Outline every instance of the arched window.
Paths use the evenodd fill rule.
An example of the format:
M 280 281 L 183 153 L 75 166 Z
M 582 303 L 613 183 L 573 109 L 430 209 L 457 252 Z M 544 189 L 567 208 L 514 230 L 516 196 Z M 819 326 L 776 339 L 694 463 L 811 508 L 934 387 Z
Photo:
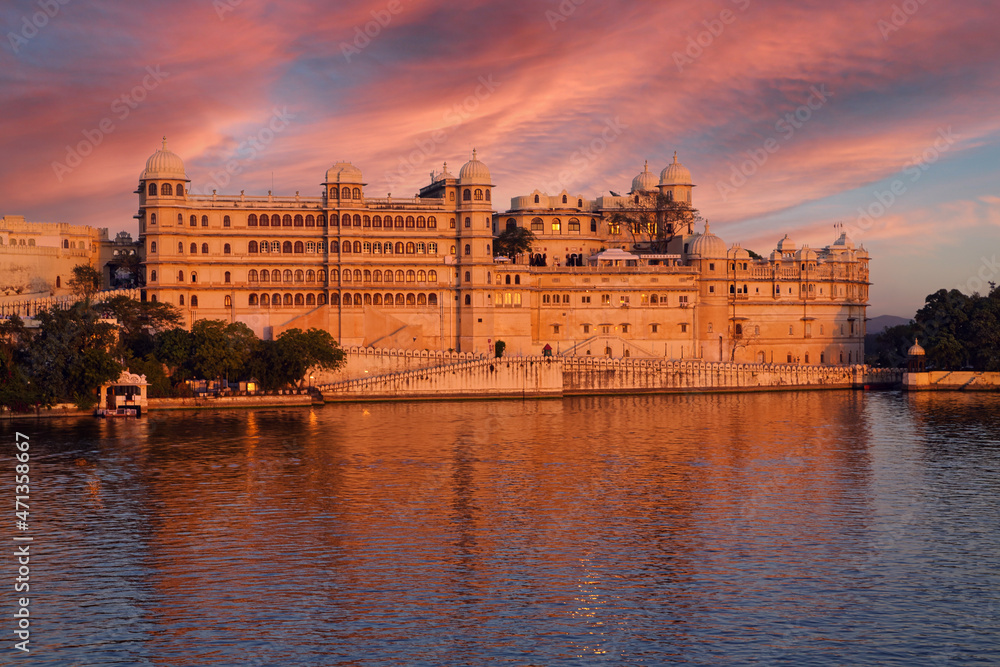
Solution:
M 350 198 L 350 188 L 346 187 L 343 187 L 341 191 L 341 198 L 345 200 L 351 199 Z
M 288 227 L 292 226 L 293 222 L 292 218 L 290 214 L 285 214 L 282 218 L 282 226 Z
M 226 243 L 223 250 L 224 254 L 231 254 L 231 245 L 228 243 Z
M 470 217 L 466 217 L 465 220 L 465 227 L 467 228 L 471 228 L 471 219 Z
M 382 295 L 376 293 L 373 298 L 373 305 L 382 305 Z
M 321 283 L 325 283 L 327 279 L 327 274 L 325 270 L 319 270 L 317 273 L 317 281 Z
M 153 240 L 150 245 L 150 253 L 156 253 L 157 251 L 157 243 Z
M 469 255 L 471 255 L 471 246 L 470 244 L 466 244 L 464 250 L 464 254 L 468 256 Z
M 231 220 L 230 216 L 226 215 L 223 220 L 223 226 L 226 227 L 231 227 Z
M 298 227 L 304 227 L 304 218 L 300 213 L 294 216 L 293 222 L 293 226 Z
M 450 254 L 452 255 L 456 255 L 457 253 L 457 249 L 455 245 L 452 245 L 450 248 Z
M 382 282 L 382 271 L 380 270 L 375 270 L 373 273 L 373 278 L 372 278 L 374 282 Z
M 437 282 L 438 279 L 437 274 L 435 270 L 430 270 L 428 273 L 428 279 L 427 277 L 428 282 Z
M 353 187 L 352 193 L 353 199 L 361 199 L 361 192 L 360 188 L 355 187 L 354 189 Z
M 270 305 L 270 295 L 266 294 L 262 294 L 260 297 L 260 305 L 266 307 Z
M 180 212 L 179 214 L 178 212 L 177 221 L 178 226 L 182 226 L 183 224 L 183 216 Z
M 253 269 L 251 269 L 248 273 L 248 281 L 251 282 L 257 282 L 258 280 L 258 274 L 257 270 Z
M 365 270 L 363 273 L 363 281 L 367 283 L 372 281 L 372 272 L 369 270 Z
M 363 227 L 370 228 L 371 226 L 371 217 L 368 215 L 364 215 L 362 218 L 362 223 Z
M 358 254 L 362 253 L 362 249 L 361 242 L 359 241 L 354 241 L 353 244 L 353 253 Z
M 327 305 L 327 296 L 324 294 L 319 294 L 317 297 L 317 304 L 320 305 Z M 336 297 L 336 295 L 333 296 Z
M 249 305 L 252 306 L 258 306 L 259 304 L 259 298 L 257 294 L 253 293 L 249 295 Z
M 183 252 L 183 244 L 182 242 L 178 242 L 178 253 L 182 254 Z
M 568 227 L 568 231 L 573 232 L 580 232 L 581 230 L 580 222 L 577 218 L 573 218 L 569 220 Z
M 260 226 L 263 227 L 268 227 L 270 224 L 269 216 L 266 214 L 261 214 L 260 219 Z
M 294 296 L 294 306 L 301 306 L 305 305 L 304 294 L 299 293 Z
M 405 224 L 406 228 L 414 228 L 415 226 L 415 220 L 414 216 L 407 216 L 405 220 Z
M 228 284 L 231 283 L 231 272 L 227 271 L 224 274 L 224 283 Z
M 314 294 L 311 293 L 306 295 L 306 305 L 308 306 L 312 306 L 316 304 L 316 299 Z
M 281 247 L 281 252 L 291 254 L 293 247 L 291 241 L 285 241 Z
M 330 216 L 329 220 L 330 226 L 340 226 L 340 219 L 338 214 L 335 213 Z
M 191 307 L 193 308 L 197 308 L 198 306 L 198 299 L 197 295 L 193 295 L 191 298 Z
M 417 305 L 416 304 L 416 299 L 414 294 L 411 293 L 406 295 L 406 305 L 411 306 Z
M 405 250 L 403 249 L 405 248 L 403 243 L 398 241 L 395 245 L 395 254 L 404 254 Z
M 293 278 L 293 272 L 289 269 L 285 269 L 283 273 L 283 281 L 286 283 L 291 283 Z
M 467 306 L 472 306 L 471 295 L 466 295 L 465 298 L 465 305 Z
M 185 299 L 183 294 L 181 295 L 179 295 L 179 304 L 180 306 L 184 306 L 185 304 Z
M 300 254 L 304 253 L 304 243 L 301 241 L 296 241 L 294 244 L 294 253 L 296 253 Z
M 416 245 L 412 242 L 408 242 L 405 247 L 405 253 L 408 254 L 415 254 L 416 250 L 415 251 Z
M 386 242 L 383 247 L 383 250 L 385 254 L 393 254 L 393 246 L 392 242 Z
M 224 306 L 228 308 L 232 308 L 232 299 L 230 295 L 226 295 L 224 301 Z
M 514 284 L 516 285 L 520 285 L 521 283 L 520 279 L 520 275 L 515 275 L 514 280 Z
M 315 225 L 315 217 L 310 214 L 305 217 L 305 226 L 308 227 L 314 227 Z
M 400 283 L 405 281 L 405 275 L 403 271 L 398 269 L 395 273 L 395 282 Z
M 342 281 L 347 282 L 352 282 L 352 272 L 348 269 L 344 269 L 342 272 Z
M 322 227 L 326 227 L 327 225 L 327 219 L 325 214 L 320 214 L 317 218 L 317 226 Z
M 395 227 L 400 229 L 405 227 L 404 226 L 404 218 L 401 216 L 396 216 L 395 219 Z
M 156 282 L 157 280 L 157 272 L 156 270 L 152 270 L 150 276 L 150 281 L 152 282 Z M 59 285 L 59 280 L 57 276 L 57 288 Z
M 416 278 L 416 276 L 415 271 L 409 269 L 406 273 L 406 281 L 409 282 L 414 282 Z
M 157 222 L 157 218 L 156 213 L 152 213 L 150 217 L 150 224 L 155 226 Z
M 147 191 L 147 195 L 150 196 L 156 196 L 157 194 L 157 187 L 155 183 L 149 183 Z
M 387 283 L 392 283 L 393 281 L 393 272 L 389 270 L 386 270 L 384 276 L 384 282 Z
M 551 224 L 551 230 L 553 233 L 557 233 L 561 232 L 561 221 L 558 219 L 554 219 Z
M 250 227 L 254 227 L 258 226 L 258 219 L 256 214 L 250 214 L 248 218 L 248 226 Z
M 263 269 L 260 273 L 260 282 L 265 283 L 270 281 L 270 273 L 267 269 Z
M 353 272 L 353 276 L 354 282 L 361 282 L 362 280 L 362 273 L 360 269 L 355 269 Z
M 251 240 L 248 245 L 248 253 L 257 253 L 258 251 L 258 245 L 256 241 Z
M 405 305 L 405 298 L 403 294 L 399 293 L 397 293 L 395 299 L 395 303 L 397 306 L 401 306 Z
M 455 201 L 455 195 L 454 191 L 450 191 L 452 192 L 449 192 L 449 201 Z
M 382 219 L 380 215 L 375 215 L 372 222 L 372 226 L 376 228 L 381 228 L 382 226 Z
M 197 225 L 197 217 L 194 215 L 190 215 L 189 220 L 189 226 L 192 227 L 196 227 Z
M 511 277 L 512 276 L 508 275 L 506 276 L 505 277 L 505 284 L 510 285 L 511 283 Z
M 315 272 L 311 269 L 306 271 L 305 278 L 306 282 L 310 282 L 310 283 L 315 281 Z
M 179 198 L 180 197 L 184 195 L 184 187 L 182 184 L 178 184 L 176 188 L 176 194 Z
M 531 230 L 540 232 L 544 231 L 544 221 L 540 218 L 534 218 L 531 222 Z
M 463 201 L 471 201 L 472 199 L 471 190 L 466 188 L 463 192 Z
M 428 254 L 435 255 L 436 255 L 438 251 L 438 247 L 437 243 L 433 242 L 432 242 L 428 244 Z
M 437 227 L 437 222 L 436 217 L 432 216 L 431 215 L 428 219 L 428 228 L 431 229 L 436 229 Z
M 206 227 L 208 226 L 208 217 L 204 214 L 201 218 L 201 226 Z
M 272 305 L 276 307 L 281 307 L 282 303 L 281 295 L 277 293 L 273 293 L 271 299 Z
M 474 193 L 474 200 L 477 201 L 483 201 L 484 197 L 482 189 L 476 189 Z
M 334 187 L 330 188 L 329 196 L 330 198 L 335 200 L 339 199 L 339 190 L 337 187 Z
M 466 271 L 464 275 L 465 275 L 465 281 L 466 283 L 471 282 L 471 273 L 470 271 Z
M 193 254 L 197 254 L 197 244 L 195 243 L 191 243 L 190 246 L 190 253 Z
M 207 243 L 203 243 L 201 247 L 201 250 L 202 254 L 208 254 L 209 250 L 208 245 Z
M 563 204 L 567 204 L 568 203 L 568 199 L 567 195 L 564 194 L 562 197 L 562 202 Z
M 418 216 L 416 219 L 416 224 L 417 228 L 426 228 L 426 218 L 423 216 Z
M 597 219 L 592 219 L 591 222 L 591 233 L 596 233 L 598 230 L 598 224 L 596 220 Z
M 197 283 L 197 272 L 192 272 L 191 275 L 191 283 Z
M 428 305 L 433 306 L 437 306 L 438 304 L 438 299 L 436 294 L 430 294 L 428 297 Z
M 419 306 L 423 306 L 427 305 L 427 298 L 425 294 L 422 293 L 417 295 L 417 305 Z
M 293 298 L 291 294 L 285 294 L 283 298 L 283 305 L 288 306 L 294 305 L 293 304 Z

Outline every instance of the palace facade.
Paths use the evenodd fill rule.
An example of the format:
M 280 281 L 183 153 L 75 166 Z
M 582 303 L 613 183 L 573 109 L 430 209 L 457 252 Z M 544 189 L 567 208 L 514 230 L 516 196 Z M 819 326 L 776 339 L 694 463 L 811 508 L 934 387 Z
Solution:
M 139 181 L 139 238 L 143 252 L 147 298 L 179 306 L 188 325 L 199 318 L 244 322 L 264 338 L 292 328 L 323 327 L 344 345 L 486 353 L 501 339 L 510 354 L 540 354 L 547 346 L 554 354 L 672 358 L 816 364 L 861 364 L 868 293 L 868 254 L 843 235 L 828 247 L 816 251 L 783 238 L 769 257 L 755 259 L 740 246 L 729 247 L 707 227 L 699 234 L 690 219 L 674 221 L 662 244 L 649 243 L 651 231 L 620 224 L 614 214 L 664 200 L 691 204 L 694 185 L 689 171 L 675 159 L 657 176 L 646 167 L 627 194 L 590 198 L 563 192 L 553 196 L 538 191 L 513 199 L 507 213 L 494 213 L 491 172 L 475 153 L 455 177 L 444 168 L 413 198 L 369 197 L 360 168 L 341 162 L 329 169 L 318 197 L 191 195 L 183 161 L 164 146 L 149 158 Z M 496 233 L 516 226 L 531 229 L 537 237 L 530 254 L 510 260 L 493 253 Z

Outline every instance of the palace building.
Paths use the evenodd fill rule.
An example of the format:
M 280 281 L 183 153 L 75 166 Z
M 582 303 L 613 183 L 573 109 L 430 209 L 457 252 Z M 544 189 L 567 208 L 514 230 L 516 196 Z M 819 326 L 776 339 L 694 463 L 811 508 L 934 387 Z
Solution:
M 665 202 L 692 203 L 691 173 L 675 158 L 658 176 L 647 168 L 634 179 L 629 193 L 588 199 L 582 195 L 534 193 L 513 199 L 509 211 L 494 213 L 491 172 L 475 153 L 455 177 L 445 166 L 414 198 L 368 197 L 360 168 L 341 161 L 328 170 L 318 196 L 191 195 L 182 159 L 167 149 L 165 141 L 140 174 L 138 215 L 147 298 L 178 305 L 188 326 L 198 318 L 245 322 L 261 337 L 273 337 L 290 328 L 325 328 L 343 345 L 487 353 L 501 339 L 509 354 L 539 354 L 547 347 L 558 355 L 674 358 L 773 363 L 862 364 L 868 289 L 868 253 L 842 234 L 832 245 L 818 250 L 796 246 L 786 235 L 768 257 L 755 259 L 744 248 L 728 246 L 707 227 L 700 233 L 690 218 L 651 216 L 646 224 L 622 224 L 620 212 L 646 212 Z M 517 226 L 532 230 L 536 239 L 529 254 L 514 258 L 494 256 L 495 234 Z

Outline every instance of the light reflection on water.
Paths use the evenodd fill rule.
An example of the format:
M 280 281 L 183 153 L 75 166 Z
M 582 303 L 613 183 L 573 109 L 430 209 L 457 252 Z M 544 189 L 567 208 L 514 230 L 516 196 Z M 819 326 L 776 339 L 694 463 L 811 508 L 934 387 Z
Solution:
M 817 392 L 575 399 L 529 402 L 332 405 L 316 409 L 157 414 L 139 421 L 41 421 L 16 424 L 33 439 L 33 664 L 293 665 L 348 664 L 664 664 L 987 664 L 999 660 L 1000 397 Z M 10 475 L 0 475 L 1 498 L 13 495 Z M 0 435 L 12 443 L 14 427 L 4 423 Z

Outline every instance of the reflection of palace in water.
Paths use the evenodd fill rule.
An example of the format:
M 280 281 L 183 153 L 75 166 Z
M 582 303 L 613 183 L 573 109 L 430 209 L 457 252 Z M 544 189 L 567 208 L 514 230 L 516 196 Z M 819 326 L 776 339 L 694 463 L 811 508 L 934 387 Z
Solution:
M 179 306 L 187 323 L 206 318 L 244 322 L 265 338 L 291 328 L 319 327 L 330 331 L 343 345 L 485 353 L 495 340 L 503 340 L 511 354 L 539 354 L 547 344 L 560 355 L 675 358 L 809 364 L 849 364 L 862 362 L 868 289 L 868 254 L 843 235 L 827 248 L 815 250 L 783 238 L 768 257 L 757 259 L 739 245 L 730 247 L 707 227 L 697 232 L 689 219 L 671 224 L 669 245 L 655 253 L 636 239 L 656 232 L 614 222 L 613 213 L 647 207 L 659 198 L 690 205 L 694 186 L 690 172 L 675 159 L 656 177 L 647 167 L 634 179 L 629 195 L 591 198 L 564 192 L 553 196 L 538 191 L 512 200 L 510 211 L 494 214 L 490 169 L 474 154 L 455 177 L 444 167 L 414 198 L 369 197 L 360 168 L 340 162 L 327 171 L 319 196 L 192 195 L 183 161 L 164 147 L 150 157 L 139 179 L 139 221 L 148 297 Z M 494 234 L 516 227 L 530 228 L 537 238 L 530 255 L 512 260 L 493 256 Z

